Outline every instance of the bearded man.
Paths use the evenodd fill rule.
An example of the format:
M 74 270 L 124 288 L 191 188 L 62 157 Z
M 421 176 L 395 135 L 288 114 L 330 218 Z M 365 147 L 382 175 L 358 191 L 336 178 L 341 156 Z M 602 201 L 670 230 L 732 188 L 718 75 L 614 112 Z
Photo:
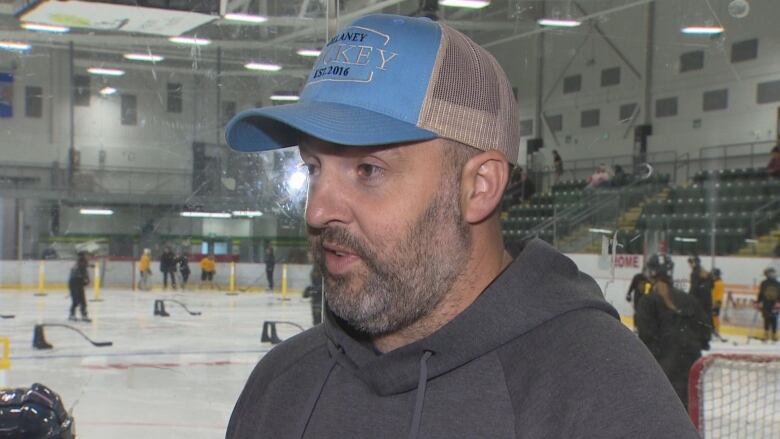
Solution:
M 698 437 L 679 400 L 651 355 L 628 329 L 622 326 L 614 309 L 606 303 L 594 279 L 578 271 L 574 263 L 541 240 L 529 240 L 514 260 L 504 249 L 498 207 L 519 152 L 518 118 L 515 100 L 507 77 L 493 57 L 465 36 L 443 24 L 424 19 L 389 15 L 369 15 L 358 19 L 329 40 L 310 75 L 298 103 L 250 110 L 235 117 L 227 127 L 227 142 L 238 151 L 259 151 L 297 145 L 310 174 L 306 215 L 313 253 L 324 275 L 326 309 L 323 323 L 277 346 L 258 363 L 236 405 L 226 433 L 229 439 L 268 438 L 617 438 Z

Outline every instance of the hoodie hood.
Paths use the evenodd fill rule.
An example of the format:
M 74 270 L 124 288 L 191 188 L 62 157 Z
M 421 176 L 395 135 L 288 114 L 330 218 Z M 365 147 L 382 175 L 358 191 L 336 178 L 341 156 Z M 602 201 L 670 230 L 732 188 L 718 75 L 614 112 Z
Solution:
M 328 348 L 333 359 L 381 396 L 403 393 L 418 388 L 421 368 L 420 361 L 424 356 L 427 360 L 427 380 L 432 379 L 486 354 L 556 317 L 578 309 L 589 308 L 599 309 L 618 318 L 618 314 L 604 299 L 601 290 L 591 277 L 579 271 L 574 262 L 540 239 L 532 239 L 527 242 L 518 256 L 484 291 L 468 308 L 430 336 L 380 356 L 364 342 L 354 339 L 328 311 L 324 320 L 325 332 L 329 340 Z

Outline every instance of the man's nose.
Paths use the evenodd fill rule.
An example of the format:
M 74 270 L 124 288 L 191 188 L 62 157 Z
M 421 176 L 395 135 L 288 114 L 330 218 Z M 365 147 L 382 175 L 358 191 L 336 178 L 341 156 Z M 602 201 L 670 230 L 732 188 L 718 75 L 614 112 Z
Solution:
M 347 224 L 351 217 L 349 205 L 349 190 L 343 178 L 334 172 L 322 172 L 314 178 L 310 179 L 308 191 L 305 216 L 307 224 L 314 228 L 321 228 L 334 223 Z

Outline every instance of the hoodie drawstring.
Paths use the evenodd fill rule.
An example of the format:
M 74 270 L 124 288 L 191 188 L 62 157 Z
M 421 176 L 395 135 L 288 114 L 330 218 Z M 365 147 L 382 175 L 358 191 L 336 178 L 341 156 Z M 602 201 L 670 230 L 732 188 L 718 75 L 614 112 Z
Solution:
M 320 397 L 329 378 L 337 363 L 336 362 L 335 358 L 331 358 L 331 363 L 319 387 L 316 392 L 312 394 L 307 402 L 305 411 L 306 415 L 299 418 L 298 433 L 297 437 L 303 438 L 309 422 Z
M 425 351 L 420 362 L 420 370 L 418 384 L 416 392 L 416 401 L 409 433 L 409 439 L 417 439 L 419 432 L 426 389 L 428 377 L 427 364 L 427 360 L 434 354 L 430 351 Z

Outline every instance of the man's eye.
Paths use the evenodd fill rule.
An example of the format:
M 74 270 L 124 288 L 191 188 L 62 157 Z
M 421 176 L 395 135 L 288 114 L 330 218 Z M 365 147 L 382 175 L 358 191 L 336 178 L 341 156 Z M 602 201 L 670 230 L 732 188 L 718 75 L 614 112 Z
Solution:
M 369 164 L 362 164 L 358 166 L 358 173 L 360 177 L 366 178 L 370 178 L 377 177 L 382 175 L 383 169 L 377 166 Z

